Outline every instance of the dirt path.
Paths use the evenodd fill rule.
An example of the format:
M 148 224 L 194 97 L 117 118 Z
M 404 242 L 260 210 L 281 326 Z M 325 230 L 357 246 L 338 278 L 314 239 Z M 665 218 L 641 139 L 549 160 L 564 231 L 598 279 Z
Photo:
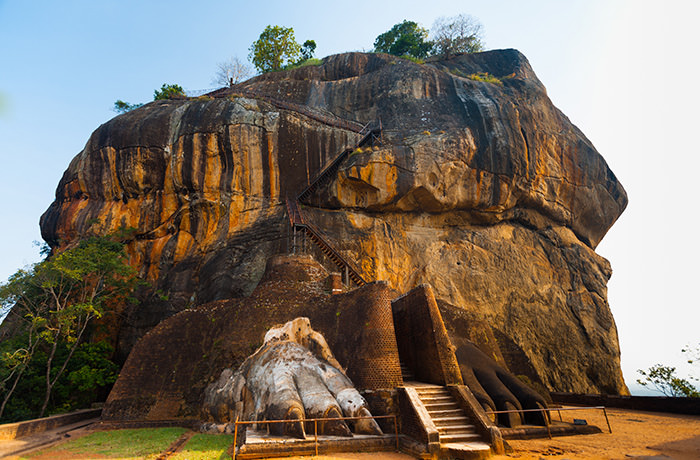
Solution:
M 600 427 L 604 432 L 599 434 L 559 437 L 551 439 L 515 440 L 507 441 L 513 451 L 503 456 L 493 456 L 493 460 L 511 460 L 598 459 L 602 460 L 619 459 L 651 459 L 696 460 L 700 459 L 700 416 L 691 416 L 657 413 L 629 411 L 617 409 L 607 409 L 608 415 L 613 433 L 608 433 L 605 419 L 601 411 L 575 411 L 575 418 L 586 419 L 588 423 Z M 392 460 L 400 460 L 412 458 L 403 454 L 391 453 L 357 453 L 313 457 L 324 460 L 340 459 L 367 460 L 371 459 Z M 572 415 L 564 414 L 564 421 L 571 421 Z M 299 460 L 303 457 L 292 457 Z
M 700 460 L 700 416 L 691 416 L 646 412 L 629 411 L 618 409 L 607 409 L 613 433 L 608 433 L 605 419 L 601 411 L 576 411 L 576 418 L 582 418 L 602 429 L 603 433 L 591 435 L 556 437 L 552 439 L 520 440 L 507 441 L 513 451 L 505 456 L 493 457 L 500 460 L 517 458 L 522 460 L 557 459 L 621 459 L 657 457 L 678 460 Z
M 552 439 L 516 440 L 507 441 L 512 449 L 507 455 L 492 457 L 496 460 L 588 459 L 649 459 L 700 460 L 700 416 L 692 416 L 608 409 L 608 414 L 613 433 L 609 435 L 602 412 L 593 410 L 576 412 L 576 418 L 582 418 L 604 430 L 601 434 L 558 437 Z M 368 460 L 372 459 L 393 460 L 409 460 L 412 456 L 391 452 L 375 453 L 340 453 L 312 458 L 322 460 Z M 45 452 L 36 459 L 59 460 L 76 459 L 76 456 L 62 457 L 57 455 L 55 448 Z M 313 457 L 284 457 L 285 460 L 308 459 Z M 79 459 L 104 458 L 87 454 Z

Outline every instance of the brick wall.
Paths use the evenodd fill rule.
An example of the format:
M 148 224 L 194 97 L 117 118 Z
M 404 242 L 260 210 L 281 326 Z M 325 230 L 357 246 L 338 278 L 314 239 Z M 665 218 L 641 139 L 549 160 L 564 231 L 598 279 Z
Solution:
M 431 287 L 425 284 L 415 288 L 392 302 L 393 317 L 397 335 L 397 341 L 400 355 L 404 362 L 413 372 L 418 381 L 443 385 L 462 384 L 461 374 L 454 350 L 447 333 Z
M 332 298 L 336 300 L 337 326 L 334 331 L 323 331 L 330 345 L 338 360 L 343 366 L 347 366 L 347 374 L 359 389 L 387 389 L 403 385 L 391 307 L 391 294 L 385 282 L 370 283 L 347 294 L 337 295 Z

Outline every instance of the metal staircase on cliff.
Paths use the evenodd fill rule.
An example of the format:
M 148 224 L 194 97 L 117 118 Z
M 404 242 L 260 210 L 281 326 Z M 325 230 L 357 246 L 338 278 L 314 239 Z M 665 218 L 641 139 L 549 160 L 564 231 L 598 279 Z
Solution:
M 358 269 L 338 252 L 317 227 L 304 219 L 299 203 L 306 200 L 320 187 L 330 181 L 348 155 L 356 149 L 381 140 L 381 122 L 370 122 L 359 131 L 360 139 L 353 148 L 345 148 L 324 168 L 320 172 L 296 198 L 286 197 L 287 212 L 293 232 L 293 247 L 296 247 L 297 232 L 303 233 L 340 269 L 345 278 L 346 285 L 350 285 L 350 280 L 359 287 L 366 284 Z
M 368 144 L 373 144 L 378 141 L 381 141 L 381 122 L 370 122 L 363 127 L 360 131 L 360 139 L 353 148 L 346 148 L 342 150 L 340 154 L 335 157 L 316 177 L 297 197 L 298 201 L 303 202 L 308 198 L 321 186 L 327 183 L 339 169 L 340 165 L 350 153 L 352 153 L 355 149 L 360 148 Z
M 322 252 L 340 269 L 345 278 L 345 283 L 349 286 L 350 280 L 359 287 L 367 283 L 360 274 L 358 269 L 351 263 L 344 258 L 328 241 L 323 235 L 320 230 L 310 223 L 305 221 L 301 212 L 298 201 L 288 197 L 286 201 L 288 215 L 293 232 L 293 237 L 294 241 L 293 246 L 296 247 L 297 232 L 301 232 L 317 245 Z

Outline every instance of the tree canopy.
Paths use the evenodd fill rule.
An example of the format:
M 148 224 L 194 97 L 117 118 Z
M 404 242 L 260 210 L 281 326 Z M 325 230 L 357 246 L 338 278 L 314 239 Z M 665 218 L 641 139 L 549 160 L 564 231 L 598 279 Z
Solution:
M 166 84 L 164 83 L 158 91 L 158 89 L 154 90 L 154 100 L 160 100 L 169 99 L 175 97 L 183 97 L 187 95 L 184 90 L 180 85 L 174 84 Z M 113 110 L 118 113 L 125 113 L 143 106 L 143 103 L 136 103 L 132 104 L 122 100 L 118 100 L 114 103 Z
M 12 339 L 1 342 L 0 351 L 0 420 L 11 400 L 14 400 L 14 416 L 44 416 L 49 407 L 70 407 L 70 401 L 77 393 L 67 390 L 52 401 L 56 389 L 69 386 L 67 379 L 87 391 L 113 382 L 116 377 L 115 365 L 107 359 L 110 353 L 108 345 L 87 344 L 84 340 L 92 322 L 118 305 L 131 300 L 130 296 L 137 283 L 135 272 L 126 262 L 123 244 L 108 237 L 90 237 L 80 242 L 76 247 L 51 256 L 29 268 L 19 270 L 4 284 L 0 285 L 0 303 L 5 309 L 9 308 L 8 318 L 16 325 Z
M 416 22 L 406 20 L 395 25 L 388 31 L 378 36 L 374 43 L 374 51 L 386 53 L 398 56 L 409 56 L 417 58 L 426 58 L 432 48 L 432 43 L 428 41 L 428 30 L 419 26 Z
M 167 84 L 163 83 L 160 90 L 154 90 L 154 100 L 161 100 L 173 98 L 173 97 L 186 96 L 184 89 L 180 85 L 174 84 Z
M 313 59 L 317 45 L 314 40 L 306 40 L 303 44 L 301 48 L 301 59 L 304 60 Z
M 301 47 L 295 38 L 293 28 L 268 25 L 261 34 L 258 39 L 251 45 L 250 50 L 249 59 L 258 70 L 262 73 L 280 70 L 286 65 L 297 61 L 301 55 Z

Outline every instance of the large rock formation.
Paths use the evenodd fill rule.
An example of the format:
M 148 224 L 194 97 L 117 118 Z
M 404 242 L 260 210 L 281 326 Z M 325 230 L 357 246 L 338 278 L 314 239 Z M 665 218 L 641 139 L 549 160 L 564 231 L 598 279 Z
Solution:
M 353 53 L 327 57 L 322 65 L 263 75 L 212 97 L 154 102 L 100 126 L 70 165 L 57 189 L 57 199 L 41 219 L 43 237 L 55 248 L 67 247 L 86 234 L 111 232 L 123 226 L 135 228 L 129 247 L 131 261 L 160 293 L 125 311 L 118 328 L 119 350 L 124 357 L 135 341 L 164 318 L 195 304 L 249 294 L 261 276 L 267 256 L 287 248 L 287 230 L 283 202 L 287 194 L 295 195 L 344 147 L 354 145 L 359 136 L 335 121 L 335 117 L 362 122 L 381 119 L 384 145 L 356 151 L 344 161 L 334 179 L 308 199 L 304 212 L 346 258 L 356 261 L 366 279 L 382 279 L 401 292 L 428 281 L 443 307 L 447 329 L 458 323 L 462 334 L 496 338 L 500 357 L 512 368 L 525 369 L 547 388 L 564 391 L 617 393 L 626 391 L 619 367 L 619 350 L 615 325 L 607 301 L 606 284 L 611 274 L 610 264 L 593 250 L 626 206 L 626 192 L 589 141 L 552 103 L 523 55 L 514 50 L 499 50 L 420 65 L 387 55 Z M 483 71 L 500 78 L 502 84 L 474 81 L 467 76 Z M 239 94 L 272 96 L 286 105 L 264 97 L 243 97 Z

